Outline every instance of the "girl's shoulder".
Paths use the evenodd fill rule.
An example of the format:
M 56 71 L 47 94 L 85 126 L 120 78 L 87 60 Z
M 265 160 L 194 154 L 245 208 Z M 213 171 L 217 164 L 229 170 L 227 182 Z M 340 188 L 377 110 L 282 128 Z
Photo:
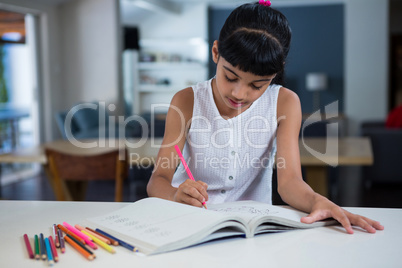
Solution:
M 188 122 L 192 117 L 194 102 L 194 92 L 192 87 L 188 87 L 177 92 L 173 97 L 170 106 L 170 108 L 176 111 L 179 115 L 184 117 L 185 121 Z
M 282 116 L 290 115 L 294 115 L 300 113 L 301 113 L 301 107 L 300 100 L 297 94 L 293 91 L 287 88 L 283 87 L 281 87 L 279 91 L 277 103 L 277 117 L 279 118 Z
M 278 98 L 278 102 L 295 101 L 299 101 L 299 98 L 297 94 L 293 91 L 289 89 L 282 86 L 281 86 L 279 90 Z

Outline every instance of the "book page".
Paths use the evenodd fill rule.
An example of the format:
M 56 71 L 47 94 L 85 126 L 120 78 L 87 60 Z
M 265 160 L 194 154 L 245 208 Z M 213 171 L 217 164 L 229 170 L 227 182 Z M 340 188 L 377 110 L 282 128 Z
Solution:
M 308 224 L 300 222 L 300 219 L 308 214 L 290 207 L 284 207 L 276 206 L 254 201 L 238 201 L 236 202 L 231 202 L 213 205 L 209 205 L 209 209 L 225 214 L 241 217 L 246 220 L 251 232 L 256 229 L 258 225 L 265 223 L 277 224 L 295 228 L 310 228 L 329 225 L 337 223 L 335 220 L 327 220 Z M 266 229 L 276 229 L 271 226 L 267 226 Z
M 300 222 L 301 217 L 307 216 L 308 214 L 289 207 L 285 207 L 275 206 L 264 203 L 253 201 L 238 201 L 236 202 L 231 202 L 213 205 L 209 205 L 209 210 L 213 210 L 223 214 L 231 215 L 241 217 L 246 221 L 251 233 L 267 231 L 280 230 L 295 228 L 311 228 L 329 225 L 337 223 L 335 220 L 329 220 L 317 222 L 311 224 L 307 224 Z M 276 226 L 277 225 L 282 225 L 292 228 L 285 228 Z
M 123 208 L 103 216 L 86 219 L 90 226 L 95 226 L 100 229 L 115 235 L 122 240 L 126 242 L 130 242 L 135 246 L 139 247 L 145 254 L 149 254 L 159 248 L 166 247 L 166 249 L 177 248 L 190 245 L 207 236 L 214 228 L 222 227 L 221 223 L 230 218 L 226 215 L 217 213 L 213 213 L 204 209 L 156 198 L 146 198 L 129 205 Z M 172 247 L 171 243 L 176 243 Z
M 211 210 L 216 211 L 223 214 L 231 215 L 235 215 L 242 218 L 249 224 L 254 220 L 261 217 L 265 216 L 269 216 L 278 215 L 280 212 L 280 207 L 275 206 L 263 203 L 252 201 L 238 201 L 236 202 L 232 202 L 217 204 L 212 204 L 208 205 L 208 209 Z

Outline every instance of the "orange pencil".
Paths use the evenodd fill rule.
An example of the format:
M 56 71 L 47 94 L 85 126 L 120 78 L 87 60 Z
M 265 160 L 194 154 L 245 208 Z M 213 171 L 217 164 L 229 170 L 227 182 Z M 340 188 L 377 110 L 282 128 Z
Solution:
M 49 240 L 50 246 L 52 252 L 53 258 L 55 262 L 58 262 L 58 256 L 57 251 L 55 245 L 53 241 L 53 237 L 51 236 L 49 236 Z
M 68 243 L 75 249 L 80 253 L 87 259 L 89 260 L 93 260 L 94 258 L 95 257 L 86 251 L 67 236 L 64 237 L 64 238 L 67 243 Z
M 65 234 L 69 234 L 70 235 L 82 243 L 85 244 L 85 243 L 84 239 L 83 239 L 79 237 L 75 234 L 69 230 L 64 226 L 60 224 L 58 224 L 58 228 L 62 230 Z
M 112 245 L 117 246 L 119 245 L 118 241 L 115 240 L 106 236 L 105 236 L 102 234 L 92 229 L 87 227 L 86 229 L 93 232 L 102 237 L 103 237 L 111 242 Z

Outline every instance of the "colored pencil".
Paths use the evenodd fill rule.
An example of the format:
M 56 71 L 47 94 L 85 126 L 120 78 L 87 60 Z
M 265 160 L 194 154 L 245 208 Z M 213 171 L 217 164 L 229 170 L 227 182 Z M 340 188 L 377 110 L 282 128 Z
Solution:
M 195 180 L 185 160 L 181 152 L 179 147 L 176 144 L 174 147 L 184 167 L 188 175 L 191 180 L 195 181 Z M 207 208 L 206 203 L 205 201 L 201 204 L 203 205 L 206 210 Z
M 97 228 L 96 231 L 100 233 L 117 241 L 119 244 L 120 245 L 132 251 L 138 252 L 138 249 L 136 247 L 129 244 L 109 234 Z
M 29 258 L 34 259 L 34 253 L 33 253 L 31 245 L 28 237 L 27 234 L 24 234 L 23 238 L 24 237 L 25 244 L 29 255 Z
M 53 224 L 53 231 L 54 241 L 55 247 L 59 248 L 60 246 L 60 244 L 58 236 L 58 229 L 56 225 L 57 224 Z
M 63 225 L 69 230 L 75 234 L 83 239 L 84 239 L 85 243 L 93 249 L 96 250 L 97 248 L 96 244 L 92 242 L 90 238 L 86 235 L 85 235 L 78 230 L 72 226 L 65 222 L 63 222 Z
M 51 250 L 53 257 L 54 261 L 57 262 L 58 262 L 58 256 L 57 251 L 55 245 L 53 241 L 53 237 L 51 236 L 49 236 L 49 239 Z
M 73 237 L 67 234 L 66 237 L 68 237 L 72 240 L 79 246 L 81 247 L 90 254 L 94 256 L 95 258 L 95 254 L 89 249 L 85 246 L 86 245 L 77 240 Z
M 109 240 L 94 233 L 81 226 L 77 224 L 74 227 L 86 235 L 93 241 L 95 242 L 93 238 L 94 236 L 105 243 L 110 244 L 110 240 Z M 85 233 L 83 231 L 84 229 Z M 91 235 L 88 235 L 89 234 Z
M 40 251 L 39 240 L 38 235 L 35 235 L 35 259 L 39 260 L 40 258 Z
M 65 253 L 65 247 L 63 235 L 61 229 L 58 229 L 58 235 L 60 243 L 60 248 L 62 253 Z
M 82 230 L 81 231 L 85 230 L 83 231 L 85 231 L 89 234 L 90 234 L 95 237 L 109 245 L 111 245 L 111 243 L 110 239 L 108 239 L 93 231 L 89 230 L 89 228 L 85 228 Z M 116 241 L 117 245 L 119 244 Z
M 70 244 L 73 248 L 83 255 L 83 256 L 89 260 L 93 260 L 94 258 L 94 257 L 78 245 L 71 239 L 69 238 L 71 237 L 66 236 L 65 239 L 66 242 Z
M 53 266 L 54 262 L 52 255 L 52 253 L 49 240 L 48 238 L 45 238 L 45 242 L 47 255 L 48 262 L 50 266 Z
M 42 260 L 46 260 L 47 256 L 46 258 L 46 251 L 44 239 L 43 233 L 40 233 L 40 248 L 41 256 Z
M 101 240 L 94 236 L 90 234 L 86 231 L 84 230 L 82 230 L 80 231 L 92 238 L 95 243 L 97 243 L 97 244 L 111 253 L 115 253 L 115 250 L 110 246 Z
M 87 227 L 86 229 L 88 229 L 88 230 L 93 232 L 100 236 L 101 236 L 110 241 L 111 245 L 117 246 L 119 245 L 118 241 L 115 240 L 100 233 L 95 230 L 92 229 Z
M 82 243 L 86 244 L 85 243 L 85 240 L 84 240 L 80 237 L 75 234 L 69 230 L 64 226 L 59 224 L 58 227 L 60 229 L 66 234 L 68 234 L 76 239 Z

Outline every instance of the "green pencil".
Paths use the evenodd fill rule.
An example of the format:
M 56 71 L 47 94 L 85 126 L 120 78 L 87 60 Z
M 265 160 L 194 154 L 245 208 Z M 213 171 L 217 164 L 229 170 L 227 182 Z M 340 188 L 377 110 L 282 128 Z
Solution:
M 39 260 L 40 258 L 40 249 L 38 235 L 35 235 L 35 259 Z

